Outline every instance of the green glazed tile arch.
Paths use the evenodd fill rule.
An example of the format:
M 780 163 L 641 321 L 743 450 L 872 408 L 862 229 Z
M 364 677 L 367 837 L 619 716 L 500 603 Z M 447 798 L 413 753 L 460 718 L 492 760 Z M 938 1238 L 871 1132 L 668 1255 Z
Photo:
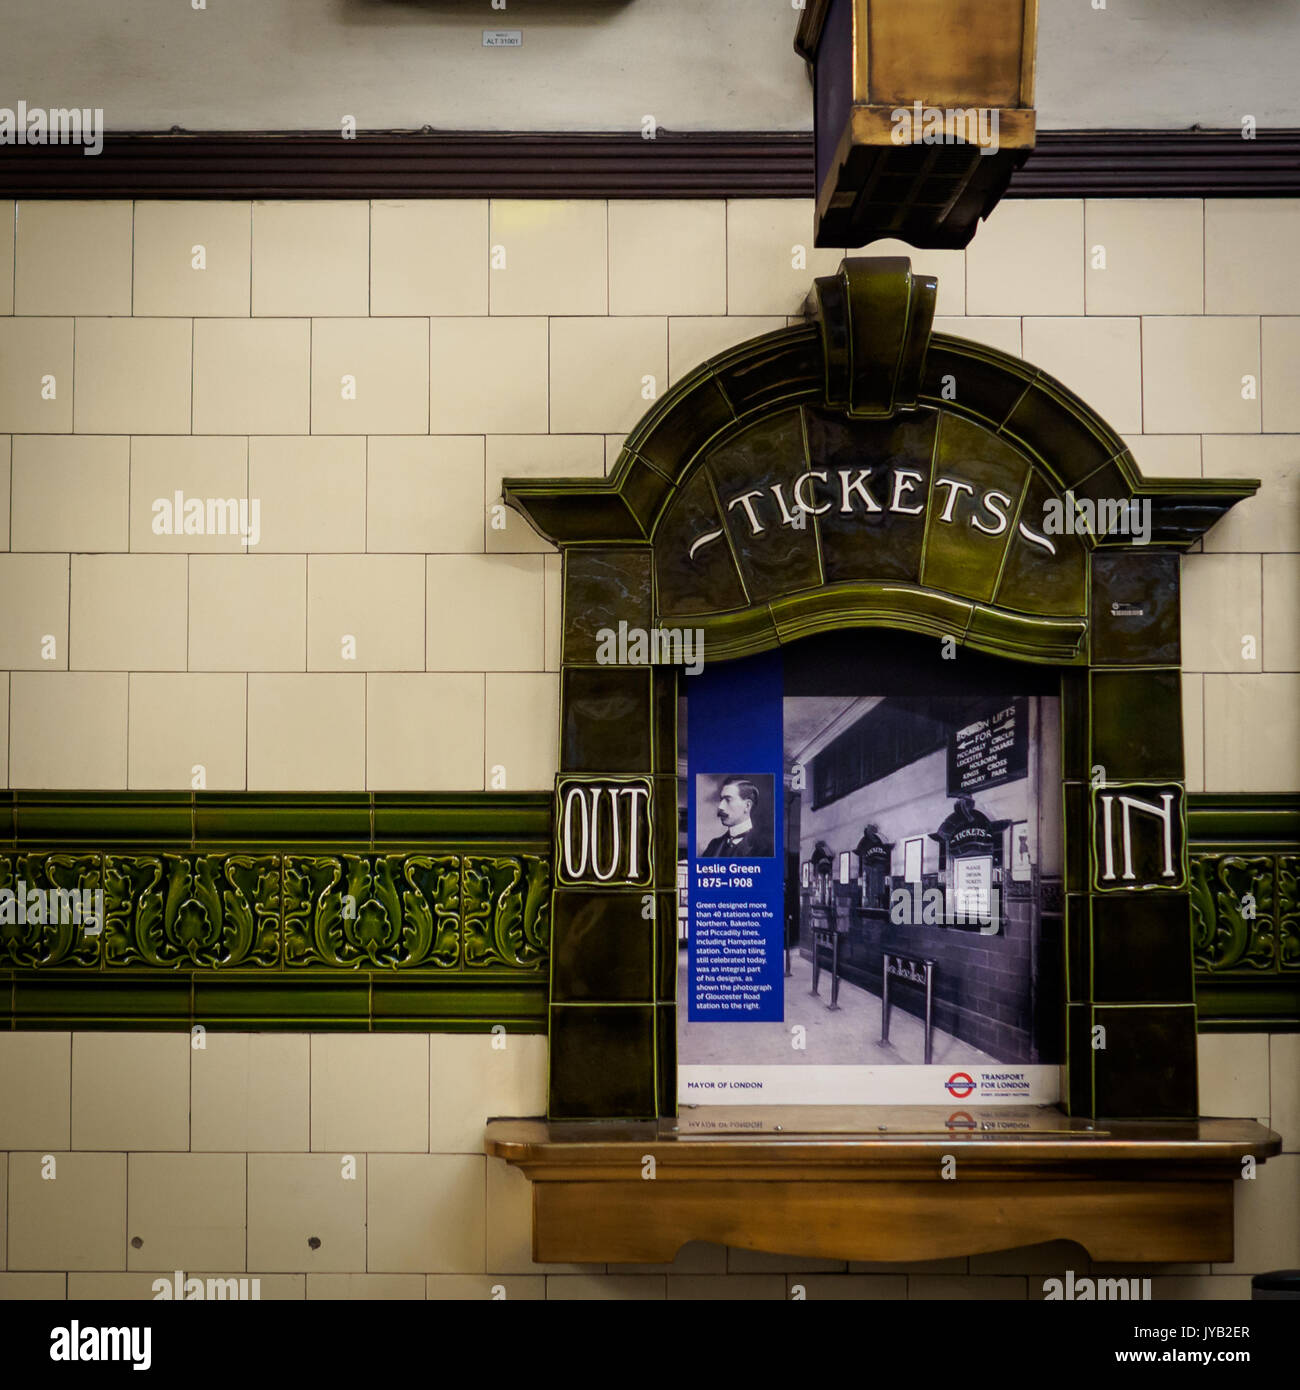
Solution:
M 996 350 L 931 331 L 936 285 L 902 258 L 850 258 L 815 286 L 812 322 L 768 333 L 716 355 L 679 381 L 633 429 L 608 479 L 506 479 L 502 495 L 566 554 L 564 608 L 584 599 L 568 554 L 584 553 L 584 576 L 618 564 L 625 576 L 635 569 L 628 550 L 650 553 L 649 613 L 656 628 L 685 623 L 702 632 L 710 659 L 734 659 L 839 627 L 893 627 L 944 637 L 994 655 L 1086 673 L 1099 670 L 1092 645 L 1095 535 L 1062 537 L 1054 558 L 1070 550 L 1078 564 L 1051 574 L 1025 554 L 1019 523 L 1026 510 L 1071 489 L 1080 498 L 1150 501 L 1153 549 L 1184 551 L 1256 483 L 1242 480 L 1144 479 L 1119 435 L 1080 398 L 1035 366 Z M 751 544 L 761 530 L 738 531 L 728 521 L 736 495 L 718 483 L 790 483 L 790 448 L 804 471 L 831 457 L 811 447 L 810 416 L 850 422 L 838 444 L 820 423 L 818 449 L 839 448 L 860 461 L 869 432 L 923 422 L 880 450 L 892 469 L 914 469 L 916 498 L 926 498 L 919 551 L 888 579 L 870 571 L 878 555 L 868 545 L 857 575 L 828 580 L 829 530 L 812 514 L 810 542 L 788 537 L 775 563 Z M 672 1001 L 648 993 L 641 960 L 611 974 L 608 989 L 584 975 L 581 1000 L 551 996 L 550 1112 L 554 1118 L 641 1117 L 674 1113 Z M 573 718 L 633 697 L 597 679 L 589 647 L 593 617 L 564 624 L 575 640 L 562 659 L 561 723 L 572 754 L 562 773 L 600 779 L 643 774 L 654 777 L 655 838 L 669 858 L 676 832 L 674 783 L 658 746 L 624 745 L 609 767 L 585 759 Z M 1195 1113 L 1195 1066 L 1161 1096 L 1127 1086 L 1110 1058 L 1078 1057 L 1076 1021 L 1103 1005 L 1090 984 L 1084 996 L 1067 1004 L 1067 1034 L 1077 1061 L 1068 1092 L 1072 1110 L 1093 1115 L 1117 1096 L 1135 1113 L 1183 1115 Z M 1006 493 L 1010 535 L 965 564 L 951 534 L 932 548 L 940 469 Z M 1068 761 L 1063 770 L 1066 888 L 1087 902 L 1097 893 L 1088 870 L 1093 811 Z M 1148 1011 L 1132 1022 L 1131 1035 L 1165 1047 L 1177 1073 L 1194 1038 L 1195 1016 L 1189 985 L 1185 999 L 1138 999 L 1123 1006 Z M 665 586 L 667 556 L 694 557 L 701 538 L 711 545 L 709 580 Z M 1089 758 L 1094 734 L 1091 680 L 1075 688 Z M 1142 651 L 1113 642 L 1108 649 L 1121 670 L 1142 666 Z M 1118 780 L 1138 783 L 1148 774 L 1136 750 L 1133 764 L 1112 769 Z M 639 699 L 648 727 L 658 719 L 653 681 Z M 644 621 L 644 590 L 628 580 L 629 612 Z M 662 956 L 673 923 L 655 924 L 654 960 Z M 1190 923 L 1178 977 L 1191 980 L 1191 934 Z M 1152 553 L 1133 537 L 1106 550 Z M 655 893 L 672 891 L 665 863 L 652 886 Z M 599 617 L 608 624 L 624 601 L 616 593 Z M 593 1068 L 591 1049 L 598 1044 L 612 1065 Z M 891 506 L 883 522 L 923 514 Z M 556 936 L 552 961 L 575 945 Z M 1181 761 L 1161 779 L 1181 783 Z M 951 523 L 951 488 L 942 509 Z

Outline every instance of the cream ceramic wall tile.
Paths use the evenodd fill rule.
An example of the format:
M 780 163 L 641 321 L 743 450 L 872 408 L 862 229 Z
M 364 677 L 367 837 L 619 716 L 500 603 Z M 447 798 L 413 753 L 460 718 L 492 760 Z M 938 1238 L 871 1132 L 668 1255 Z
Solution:
M 814 204 L 812 199 L 734 199 L 727 202 L 727 262 L 728 292 L 726 312 L 732 315 L 798 315 L 816 276 L 833 274 L 844 256 L 840 248 L 814 249 Z
M 13 1270 L 124 1270 L 126 1261 L 126 1156 L 122 1153 L 60 1153 L 53 1155 L 56 1165 L 52 1180 L 42 1152 L 16 1152 L 9 1155 L 8 1269 Z
M 1206 436 L 1203 440 L 1203 473 L 1207 478 L 1241 477 L 1259 480 L 1261 485 L 1255 496 L 1239 502 L 1213 527 L 1204 540 L 1206 552 L 1300 552 L 1300 436 Z
M 0 552 L 11 550 L 10 537 L 12 518 L 11 460 L 12 446 L 11 436 L 0 434 Z
M 558 318 L 551 320 L 550 353 L 551 427 L 555 432 L 602 433 L 631 429 L 667 388 L 667 326 L 663 318 L 634 318 L 604 319 Z
M 1190 554 L 1183 557 L 1181 590 L 1182 664 L 1185 671 L 1225 671 L 1246 672 L 1262 670 L 1262 597 L 1260 557 L 1250 555 Z
M 0 1270 L 4 1269 L 7 1263 L 7 1216 L 8 1194 L 8 1153 L 0 1153 Z
M 484 200 L 417 200 L 376 200 L 371 203 L 370 313 L 379 316 L 432 315 L 482 315 L 488 313 L 488 202 Z
M 1231 1034 L 1202 1034 L 1197 1037 L 1197 1053 L 1199 1088 L 1199 1113 L 1208 1116 L 1255 1118 L 1269 1115 L 1269 1036 L 1265 1033 Z
M 252 314 L 259 316 L 348 316 L 369 314 L 369 203 L 357 200 L 254 202 L 252 205 Z
M 484 545 L 484 441 L 480 436 L 420 437 L 376 436 L 367 440 L 366 550 L 373 552 L 446 553 L 483 551 Z
M 354 1272 L 365 1269 L 365 1200 L 367 1160 L 366 1154 L 248 1154 L 248 1271 Z
M 559 706 L 559 675 L 526 673 L 488 673 L 486 680 L 485 723 L 485 756 L 487 787 L 497 790 L 550 790 L 554 784 L 558 752 Z
M 271 437 L 249 438 L 249 495 L 260 502 L 261 536 L 257 552 L 362 552 L 365 547 L 366 443 L 365 437 Z
M 241 673 L 219 674 L 171 673 L 132 673 L 129 678 L 128 786 L 132 789 L 207 790 L 243 790 L 245 786 L 246 738 L 246 677 Z M 202 779 L 199 788 L 195 785 L 200 767 Z
M 1022 356 L 1022 320 L 1017 317 L 936 317 L 933 324 L 933 332 L 948 334 L 990 346 L 1018 357 Z
M 76 322 L 76 343 L 74 427 L 77 433 L 104 434 L 183 434 L 191 431 L 191 352 L 193 332 L 191 321 L 181 319 L 79 318 Z
M 1025 1300 L 1028 1296 L 1028 1280 L 1022 1277 L 908 1275 L 908 1300 L 951 1300 L 958 1301 L 981 1300 Z
M 486 1162 L 486 1262 L 488 1270 L 501 1274 L 542 1274 L 550 1272 L 590 1272 L 590 1266 L 581 1264 L 535 1263 L 531 1260 L 532 1238 L 532 1186 L 522 1172 L 500 1159 L 488 1158 Z
M 236 1152 L 305 1151 L 309 1148 L 309 1101 L 310 1039 L 306 1033 L 208 1033 L 203 1048 L 191 1052 L 191 1150 L 196 1151 Z
M 1083 202 L 1072 200 L 1003 200 L 982 226 L 966 251 L 966 314 L 971 315 L 1075 315 L 1084 313 L 1085 244 Z
M 539 1301 L 545 1299 L 545 1278 L 541 1276 L 487 1274 L 483 1275 L 430 1275 L 426 1277 L 426 1296 L 428 1300 L 452 1301 L 498 1300 L 503 1301 Z
M 364 789 L 365 781 L 365 675 L 359 674 L 250 674 L 248 697 L 248 790 L 319 791 Z
M 461 671 L 541 670 L 544 653 L 544 592 L 542 556 L 429 556 L 427 560 L 427 665 L 430 670 Z
M 46 1273 L 0 1273 L 0 1301 L 61 1301 L 66 1299 L 67 1274 Z
M 308 1300 L 354 1301 L 361 1300 L 396 1301 L 425 1300 L 425 1278 L 419 1275 L 389 1274 L 347 1274 L 311 1273 L 306 1276 L 306 1296 Z
M 380 1151 L 427 1154 L 429 1133 L 428 1037 L 422 1034 L 316 1034 L 311 1039 L 311 1146 L 314 1151 Z
M 247 509 L 247 439 L 242 437 L 196 436 L 138 436 L 129 440 L 130 468 L 129 548 L 134 552 L 183 553 L 243 553 L 242 528 L 247 520 L 250 540 L 260 538 L 260 517 Z M 186 534 L 187 521 L 194 529 Z M 182 494 L 178 507 L 175 493 Z
M 0 316 L 13 314 L 14 267 L 15 204 L 13 200 L 0 200 Z
M 311 331 L 309 318 L 272 320 L 200 319 L 193 324 L 194 354 L 194 397 L 193 428 L 195 434 L 306 434 L 310 427 Z
M 1296 263 L 1294 249 L 1300 242 L 1300 203 L 1293 199 L 1207 199 L 1205 206 L 1205 310 L 1207 314 L 1300 314 L 1300 268 Z
M 304 556 L 259 555 L 255 556 L 193 556 L 189 562 L 189 670 L 194 671 L 285 671 L 306 669 L 306 560 Z
M 563 607 L 563 572 L 561 556 L 557 554 L 545 556 L 544 585 L 545 623 L 545 644 L 544 663 L 546 671 L 559 671 L 560 665 Z
M 1300 709 L 1300 674 L 1209 674 L 1205 676 L 1206 759 L 1204 789 L 1208 792 L 1294 792 L 1300 785 L 1300 732 L 1294 719 L 1279 717 L 1279 712 Z
M 541 1035 L 511 1034 L 502 1039 L 480 1034 L 430 1034 L 430 1153 L 483 1153 L 485 1123 L 489 1118 L 538 1116 L 546 1113 L 547 1039 Z
M 725 314 L 727 306 L 726 263 L 726 204 L 721 200 L 654 200 L 618 199 L 609 203 L 609 312 L 616 315 Z
M 317 318 L 312 325 L 312 431 L 318 434 L 408 434 L 429 431 L 429 325 L 424 318 L 349 319 Z
M 190 1040 L 188 1033 L 81 1033 L 72 1034 L 71 1140 L 73 1149 L 175 1151 L 189 1148 L 189 1102 Z
M 13 551 L 114 551 L 127 549 L 127 500 L 129 489 L 129 441 L 121 436 L 18 436 L 13 443 L 10 528 Z
M 20 315 L 129 315 L 131 311 L 132 247 L 132 204 L 128 201 L 25 201 L 17 205 L 14 289 L 14 312 Z
M 1190 792 L 1204 791 L 1204 760 L 1205 738 L 1204 711 L 1204 677 L 1200 674 L 1183 672 L 1181 679 L 1181 686 L 1185 769 L 1184 773 L 1186 790 Z
M 1142 322 L 1143 432 L 1150 434 L 1167 433 L 1258 432 L 1261 418 L 1258 391 L 1260 364 L 1258 319 L 1242 317 L 1146 317 Z M 1252 390 L 1246 378 L 1254 379 L 1253 398 L 1242 394 Z
M 751 338 L 784 328 L 786 324 L 783 316 L 719 316 L 715 317 L 673 317 L 668 321 L 669 384 L 673 385 L 708 359 Z
M 372 674 L 367 679 L 367 790 L 410 791 L 482 790 L 484 783 L 484 677 L 480 673 L 411 674 Z
M 127 1268 L 133 1270 L 216 1268 L 243 1271 L 245 1259 L 246 1157 L 242 1154 L 203 1154 L 131 1153 L 127 1159 L 128 1237 Z
M 607 213 L 605 200 L 497 200 L 492 201 L 490 213 L 490 306 L 493 315 L 604 314 L 607 310 Z
M 485 1157 L 481 1155 L 370 1154 L 368 1172 L 367 1237 L 367 1270 L 384 1272 L 485 1273 Z
M 1133 318 L 1025 318 L 1023 330 L 1024 358 L 1051 374 L 1088 403 L 1118 432 L 1142 431 L 1142 367 L 1140 320 Z
M 1267 671 L 1290 672 L 1300 671 L 1300 555 L 1271 554 L 1263 556 L 1263 669 Z
M 1124 440 L 1132 453 L 1144 477 L 1178 477 L 1193 478 L 1201 475 L 1201 435 L 1140 435 L 1128 434 Z
M 1270 1079 L 1270 1126 L 1282 1136 L 1283 1150 L 1290 1153 L 1300 1151 L 1300 1034 L 1273 1033 L 1269 1039 Z
M 69 556 L 54 554 L 0 554 L 0 667 L 12 670 L 66 670 L 68 662 L 67 628 L 68 624 Z
M 599 1273 L 577 1275 L 547 1275 L 547 1300 L 583 1301 L 666 1300 L 666 1275 L 610 1275 Z
M 486 441 L 486 473 L 485 492 L 488 504 L 486 542 L 488 553 L 540 553 L 554 549 L 535 532 L 520 512 L 502 503 L 502 480 L 506 477 L 550 478 L 565 477 L 602 477 L 605 471 L 604 439 L 598 434 L 556 434 L 552 435 L 488 435 Z M 499 503 L 502 511 L 494 510 Z
M 66 433 L 72 430 L 74 390 L 74 319 L 0 319 L 0 433 Z
M 71 1036 L 70 1032 L 0 1032 L 0 1150 L 35 1149 L 45 1151 L 70 1148 Z
M 308 557 L 307 584 L 307 664 L 309 670 L 415 671 L 425 669 L 425 558 L 420 555 L 314 555 Z
M 10 785 L 9 776 L 9 699 L 10 673 L 4 672 L 0 684 L 0 788 L 8 789 Z
M 1295 387 L 1300 378 L 1300 316 L 1288 317 L 1264 317 L 1261 322 L 1262 366 L 1262 383 L 1261 387 L 1263 430 L 1268 433 L 1300 433 L 1300 396 Z
M 190 1270 L 182 1270 L 181 1297 L 232 1300 L 239 1298 L 239 1281 L 243 1281 L 246 1298 L 261 1301 L 304 1300 L 304 1275 L 269 1275 L 249 1276 L 241 1271 Z M 166 1286 L 170 1298 L 177 1298 L 175 1268 L 134 1273 L 72 1273 L 68 1276 L 71 1299 L 79 1301 L 153 1301 L 164 1297 L 162 1288 L 155 1288 L 160 1282 Z M 203 1281 L 204 1292 L 199 1295 L 191 1280 Z M 222 1280 L 220 1291 L 215 1284 L 209 1284 L 209 1280 Z
M 724 1300 L 728 1301 L 783 1300 L 787 1297 L 787 1279 L 781 1275 L 674 1275 L 667 1278 L 667 1299 L 672 1300 Z M 806 1296 L 805 1291 L 801 1290 L 801 1297 Z M 850 1298 L 853 1294 L 841 1294 Z
M 1300 1267 L 1300 1154 L 1283 1153 L 1259 1165 L 1255 1180 L 1234 1183 L 1234 1259 L 1232 1263 L 1216 1263 L 1211 1266 L 1214 1275 L 1249 1274 Z
M 138 316 L 247 316 L 250 308 L 250 273 L 251 204 L 244 202 L 146 200 L 135 203 L 133 313 Z
M 187 625 L 187 559 L 183 556 L 143 555 L 75 555 L 71 557 L 69 660 L 70 669 L 90 670 L 183 671 L 186 667 Z
M 803 1297 L 808 1300 L 904 1300 L 907 1296 L 907 1275 L 817 1275 L 800 1276 L 788 1282 L 802 1285 Z M 673 1297 L 672 1285 L 674 1281 L 670 1279 L 669 1298 Z
M 1087 254 L 1085 283 L 1088 314 L 1108 315 L 1162 315 L 1201 314 L 1204 300 L 1203 251 L 1203 202 L 1198 199 L 1090 199 L 1084 204 Z
M 966 277 L 964 249 L 930 249 L 916 248 L 901 240 L 884 238 L 861 248 L 851 248 L 844 254 L 856 257 L 904 257 L 909 260 L 914 274 L 933 275 L 937 280 L 936 315 L 959 316 L 965 314 Z
M 544 433 L 549 430 L 548 377 L 548 324 L 546 318 L 435 318 L 431 320 L 430 432 L 435 434 Z
M 127 675 L 123 673 L 50 672 L 12 672 L 10 679 L 10 785 L 15 788 L 49 789 L 120 790 L 126 786 L 127 762 Z

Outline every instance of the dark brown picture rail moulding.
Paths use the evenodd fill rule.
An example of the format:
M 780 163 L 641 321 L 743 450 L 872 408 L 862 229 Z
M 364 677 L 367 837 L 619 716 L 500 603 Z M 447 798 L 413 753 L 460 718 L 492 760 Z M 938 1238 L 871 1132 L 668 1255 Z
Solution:
M 638 198 L 811 197 L 815 189 L 812 133 L 674 133 L 661 131 L 653 142 L 634 134 L 568 134 L 371 132 L 346 141 L 336 133 L 150 133 L 107 135 L 101 154 L 87 157 L 80 146 L 0 146 L 0 196 L 11 198 L 101 198 L 634 197 Z M 1236 131 L 1043 131 L 1025 167 L 1015 173 L 1007 196 L 1020 198 L 1097 197 L 1279 197 L 1300 195 L 1300 129 L 1259 131 L 1251 141 Z

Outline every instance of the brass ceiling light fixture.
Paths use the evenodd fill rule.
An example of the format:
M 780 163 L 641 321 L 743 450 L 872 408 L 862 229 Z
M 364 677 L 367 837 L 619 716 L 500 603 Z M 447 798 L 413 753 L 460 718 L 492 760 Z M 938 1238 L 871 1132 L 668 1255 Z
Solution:
M 816 246 L 857 247 L 889 236 L 920 248 L 963 248 L 1004 193 L 1014 171 L 1024 163 L 1035 142 L 1034 77 L 1038 0 L 809 0 L 799 22 L 794 48 L 809 62 L 814 88 L 816 171 Z

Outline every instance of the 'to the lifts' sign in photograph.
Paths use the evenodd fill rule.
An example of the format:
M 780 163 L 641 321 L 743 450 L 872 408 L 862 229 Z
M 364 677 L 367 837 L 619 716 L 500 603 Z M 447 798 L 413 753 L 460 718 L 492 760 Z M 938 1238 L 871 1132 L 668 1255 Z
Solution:
M 621 886 L 650 886 L 653 876 L 651 837 L 651 786 L 645 778 L 587 780 L 562 777 L 557 786 L 558 878 L 564 885 Z

